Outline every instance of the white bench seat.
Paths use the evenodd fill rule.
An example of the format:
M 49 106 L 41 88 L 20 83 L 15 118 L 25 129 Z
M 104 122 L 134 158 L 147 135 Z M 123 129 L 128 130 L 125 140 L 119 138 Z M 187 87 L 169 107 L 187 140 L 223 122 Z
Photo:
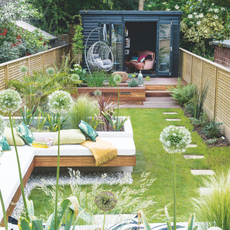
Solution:
M 13 146 L 11 146 L 12 150 L 4 152 L 0 159 L 0 187 L 3 196 L 5 207 L 7 211 L 7 215 L 11 214 L 15 206 L 10 204 L 12 202 L 17 202 L 21 193 L 20 188 L 20 182 L 18 173 L 18 169 L 15 150 Z M 43 148 L 34 148 L 27 145 L 22 146 L 18 146 L 18 150 L 23 180 L 25 185 L 34 167 L 55 167 L 57 162 L 57 154 L 58 146 L 56 145 L 47 149 Z M 116 158 L 106 163 L 103 167 L 125 167 L 129 168 L 135 165 L 136 161 L 135 150 L 135 145 L 132 137 L 110 137 L 110 134 L 108 137 L 98 135 L 99 137 L 115 146 L 118 150 L 118 154 Z M 60 145 L 60 167 L 95 167 L 95 162 L 93 156 L 89 149 L 80 145 Z M 57 134 L 53 133 L 35 133 L 36 138 L 39 136 L 52 138 Z M 2 220 L 3 216 L 1 205 L 0 206 L 0 220 Z

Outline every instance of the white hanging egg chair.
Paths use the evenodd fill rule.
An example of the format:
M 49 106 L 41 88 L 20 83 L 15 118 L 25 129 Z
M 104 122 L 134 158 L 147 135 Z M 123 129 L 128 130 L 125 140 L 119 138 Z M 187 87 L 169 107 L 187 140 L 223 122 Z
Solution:
M 106 43 L 102 41 L 99 41 L 95 43 L 89 48 L 87 55 L 87 61 L 91 69 L 100 69 L 105 71 L 109 71 L 111 70 L 113 66 L 114 58 L 112 52 L 110 48 Z

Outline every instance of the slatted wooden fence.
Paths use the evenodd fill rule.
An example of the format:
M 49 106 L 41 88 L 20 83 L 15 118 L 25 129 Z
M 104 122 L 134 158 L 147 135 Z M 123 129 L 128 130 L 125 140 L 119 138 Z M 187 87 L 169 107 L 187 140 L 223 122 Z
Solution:
M 198 88 L 203 88 L 205 84 L 208 84 L 209 86 L 207 97 L 204 104 L 205 109 L 211 118 L 215 118 L 217 122 L 223 122 L 224 124 L 222 128 L 225 135 L 230 141 L 230 69 L 201 57 L 181 48 L 180 49 L 179 73 L 180 75 L 187 83 L 197 84 Z
M 33 70 L 37 70 L 53 64 L 54 64 L 55 60 L 58 65 L 59 63 L 60 65 L 63 54 L 68 54 L 71 49 L 71 44 L 66 44 L 68 45 L 64 45 L 57 47 L 32 55 L 24 57 L 14 60 L 0 64 L 0 91 L 6 89 L 6 84 L 4 80 L 19 79 L 23 76 L 21 72 L 20 71 L 20 67 L 24 65 L 28 66 L 28 73 L 30 76 L 33 72 Z

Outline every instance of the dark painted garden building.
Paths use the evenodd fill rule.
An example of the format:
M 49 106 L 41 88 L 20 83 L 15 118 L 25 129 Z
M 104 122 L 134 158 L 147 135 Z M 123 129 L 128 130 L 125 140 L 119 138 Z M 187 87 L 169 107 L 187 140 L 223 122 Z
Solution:
M 133 71 L 138 70 L 138 62 L 143 61 L 142 56 L 148 61 L 148 67 L 142 67 L 142 73 L 145 75 L 160 77 L 178 77 L 179 55 L 180 29 L 181 11 L 94 11 L 91 10 L 87 11 L 80 11 L 82 22 L 84 38 L 84 44 L 85 44 L 90 33 L 96 28 L 101 28 L 96 30 L 90 35 L 87 45 L 87 49 L 97 41 L 102 40 L 106 42 L 111 49 L 114 57 L 113 67 L 112 71 Z M 152 66 L 149 60 L 152 60 Z M 129 64 L 131 60 L 132 65 Z

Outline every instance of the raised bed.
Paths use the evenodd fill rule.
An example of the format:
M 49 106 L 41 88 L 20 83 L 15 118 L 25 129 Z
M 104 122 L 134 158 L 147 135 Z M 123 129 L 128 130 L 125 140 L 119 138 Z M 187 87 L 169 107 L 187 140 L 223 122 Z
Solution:
M 122 84 L 119 88 L 119 101 L 122 102 L 138 104 L 143 104 L 146 98 L 145 93 L 145 87 L 132 87 L 122 86 Z M 79 95 L 88 93 L 89 95 L 94 96 L 94 91 L 99 89 L 105 97 L 107 100 L 110 96 L 111 102 L 117 102 L 118 98 L 118 88 L 116 87 L 78 87 L 78 93 Z M 74 98 L 76 98 L 76 94 L 74 93 L 73 93 L 70 95 Z

